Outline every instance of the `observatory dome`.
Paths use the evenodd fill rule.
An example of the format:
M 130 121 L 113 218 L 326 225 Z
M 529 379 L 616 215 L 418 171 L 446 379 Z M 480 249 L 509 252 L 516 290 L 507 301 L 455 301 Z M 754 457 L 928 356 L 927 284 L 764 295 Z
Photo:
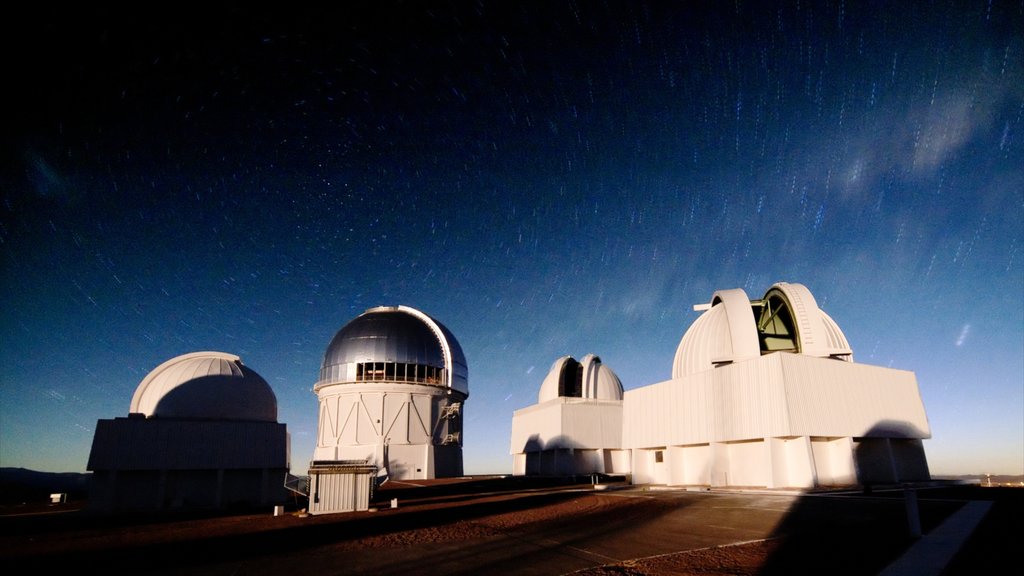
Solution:
M 620 379 L 610 368 L 604 365 L 596 355 L 589 354 L 578 362 L 570 356 L 559 357 L 554 363 L 543 381 L 538 394 L 538 404 L 560 397 L 574 397 L 607 400 L 623 400 L 623 389 Z
M 243 365 L 239 356 L 219 352 L 205 351 L 182 355 L 168 360 L 149 373 L 138 386 L 131 401 L 130 413 L 140 413 L 150 417 L 185 418 L 277 422 L 277 399 L 270 386 L 258 373 Z
M 322 364 L 317 388 L 327 385 L 378 380 L 443 385 L 468 395 L 468 371 L 466 359 L 458 341 L 444 325 L 416 309 L 404 306 L 382 306 L 369 309 L 348 323 L 337 332 L 327 347 Z M 370 370 L 381 372 L 371 376 Z
M 673 378 L 679 378 L 721 365 L 744 360 L 775 352 L 787 352 L 819 357 L 829 357 L 852 362 L 852 351 L 845 336 L 833 319 L 820 309 L 810 291 L 804 285 L 781 282 L 773 285 L 760 300 L 749 300 L 743 289 L 720 290 L 714 293 L 710 304 L 694 307 L 704 312 L 685 333 L 678 346 L 673 365 Z

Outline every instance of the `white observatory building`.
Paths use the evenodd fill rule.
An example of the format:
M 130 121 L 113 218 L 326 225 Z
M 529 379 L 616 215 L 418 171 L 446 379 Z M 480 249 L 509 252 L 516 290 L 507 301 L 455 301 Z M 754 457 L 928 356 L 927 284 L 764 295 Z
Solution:
M 569 475 L 591 473 L 626 473 L 630 471 L 629 451 L 622 450 L 623 388 L 617 375 L 595 355 L 589 353 L 580 362 L 568 355 L 556 360 L 541 385 L 537 404 L 514 412 L 512 435 L 513 446 L 521 449 L 514 452 L 513 472 L 519 475 Z
M 216 509 L 277 504 L 288 499 L 283 483 L 290 466 L 289 439 L 285 424 L 277 423 L 277 398 L 266 381 L 234 355 L 208 351 L 180 355 L 159 365 L 142 380 L 131 399 L 128 416 L 98 421 L 87 467 L 93 473 L 89 496 L 89 508 L 101 512 L 183 509 Z
M 420 311 L 406 306 L 383 306 L 369 309 L 349 322 L 338 331 L 326 349 L 318 381 L 313 389 L 319 399 L 319 420 L 316 445 L 310 469 L 316 486 L 315 470 L 344 464 L 362 463 L 376 467 L 378 476 L 398 480 L 456 477 L 463 474 L 462 439 L 462 409 L 469 394 L 466 358 L 457 340 L 444 325 Z
M 557 397 L 551 397 L 552 380 L 558 361 L 542 385 L 538 404 L 514 412 L 511 449 L 514 474 L 557 474 L 628 473 L 634 483 L 726 487 L 802 487 L 919 481 L 931 478 L 921 440 L 930 438 L 930 429 L 915 375 L 908 371 L 854 363 L 851 346 L 835 321 L 819 308 L 811 292 L 801 284 L 776 283 L 761 298 L 751 300 L 742 289 L 718 290 L 707 303 L 694 308 L 702 313 L 684 334 L 676 351 L 670 380 L 624 391 L 621 402 L 621 428 L 614 429 L 614 420 L 603 413 L 598 435 L 593 413 L 556 408 L 581 403 L 614 402 L 613 398 L 590 400 L 559 384 Z

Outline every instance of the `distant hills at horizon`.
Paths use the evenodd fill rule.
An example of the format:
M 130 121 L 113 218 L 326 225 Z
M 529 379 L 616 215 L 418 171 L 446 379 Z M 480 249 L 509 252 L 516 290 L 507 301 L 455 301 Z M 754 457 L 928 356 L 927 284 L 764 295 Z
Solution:
M 1005 484 L 1024 483 L 1024 475 L 979 474 L 957 475 L 936 475 L 931 476 L 936 480 L 956 480 L 969 481 L 978 480 L 986 484 L 989 480 L 994 484 Z
M 66 493 L 69 499 L 86 499 L 90 480 L 92 476 L 91 472 L 82 473 L 70 472 L 58 473 L 37 471 L 23 468 L 1 467 L 0 472 L 0 504 L 10 504 L 34 501 L 48 501 L 51 493 Z M 993 485 L 1024 485 L 1024 475 L 968 474 L 964 475 L 931 475 L 934 480 L 955 480 L 971 482 L 987 485 L 990 480 Z
M 51 493 L 66 493 L 69 499 L 86 499 L 88 488 L 92 473 L 82 473 L 70 472 L 64 473 L 42 472 L 21 468 L 0 468 L 0 504 L 11 504 L 35 501 L 48 501 Z

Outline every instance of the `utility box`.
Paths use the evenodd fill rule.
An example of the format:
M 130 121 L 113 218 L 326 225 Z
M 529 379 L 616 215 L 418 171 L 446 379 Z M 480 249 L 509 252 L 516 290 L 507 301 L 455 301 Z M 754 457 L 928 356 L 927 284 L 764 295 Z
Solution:
M 309 467 L 309 501 L 308 512 L 313 515 L 368 510 L 376 480 L 377 467 L 364 460 L 356 461 L 313 461 Z

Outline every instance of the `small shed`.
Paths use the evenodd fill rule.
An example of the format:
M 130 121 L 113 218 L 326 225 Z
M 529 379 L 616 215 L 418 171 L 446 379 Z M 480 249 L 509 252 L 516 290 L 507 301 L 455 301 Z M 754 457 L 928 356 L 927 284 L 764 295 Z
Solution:
M 364 460 L 335 460 L 331 461 L 315 460 L 309 465 L 309 513 L 314 515 L 368 510 L 376 480 L 377 467 Z

